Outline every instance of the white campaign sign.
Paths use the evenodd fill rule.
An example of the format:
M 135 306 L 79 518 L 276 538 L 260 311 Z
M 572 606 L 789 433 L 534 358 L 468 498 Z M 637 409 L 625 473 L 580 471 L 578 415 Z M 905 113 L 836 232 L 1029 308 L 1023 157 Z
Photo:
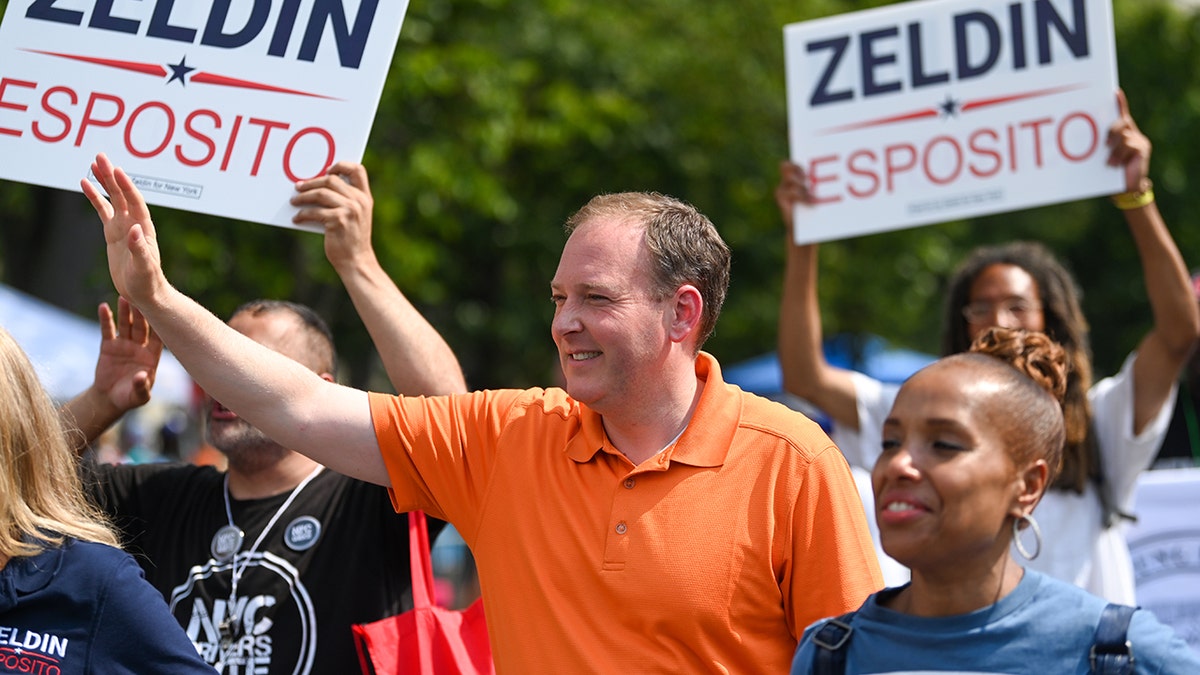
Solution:
M 150 203 L 289 227 L 294 181 L 320 176 L 335 160 L 361 160 L 407 5 L 407 0 L 235 0 L 231 2 L 176 2 L 172 0 L 11 0 L 0 28 L 0 177 L 76 191 L 96 152 L 104 152 L 131 175 Z
M 1120 192 L 1124 189 L 1122 172 L 1107 166 L 1106 131 L 1117 118 L 1117 85 L 1111 4 L 1106 0 L 922 0 L 788 25 L 784 28 L 791 158 L 807 170 L 817 204 L 797 208 L 795 233 L 798 243 L 828 240 Z
M 1138 518 L 1127 534 L 1136 580 L 1136 596 L 1138 605 L 1153 612 L 1159 620 L 1169 625 L 1200 655 L 1200 521 L 1196 518 L 1200 511 L 1200 467 L 1149 471 L 1143 473 L 1139 479 L 1135 499 L 1135 512 Z

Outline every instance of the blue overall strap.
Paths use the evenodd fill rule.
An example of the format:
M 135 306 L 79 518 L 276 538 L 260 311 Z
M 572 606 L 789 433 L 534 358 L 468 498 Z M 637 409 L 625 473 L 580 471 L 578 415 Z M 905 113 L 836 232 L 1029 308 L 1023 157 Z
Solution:
M 813 675 L 842 675 L 845 671 L 846 653 L 849 640 L 853 630 L 850 621 L 856 612 L 852 612 L 827 620 L 817 631 L 813 637 L 815 648 L 813 660 Z
M 1091 675 L 1134 675 L 1134 657 L 1131 645 L 1127 638 L 1127 633 L 1131 618 L 1137 608 L 1111 603 L 1105 607 L 1098 623 L 1090 653 Z

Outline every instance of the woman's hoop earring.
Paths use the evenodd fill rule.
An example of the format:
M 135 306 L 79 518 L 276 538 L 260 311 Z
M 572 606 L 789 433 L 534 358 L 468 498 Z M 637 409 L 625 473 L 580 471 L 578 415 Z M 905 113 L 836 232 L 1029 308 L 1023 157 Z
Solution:
M 1027 560 L 1033 560 L 1039 555 L 1042 547 L 1042 536 L 1039 525 L 1034 517 L 1030 514 L 1023 514 L 1018 517 L 1013 519 L 1012 523 L 1013 537 L 1013 544 L 1021 555 Z M 1036 548 L 1032 554 L 1026 549 L 1020 538 L 1020 522 L 1024 520 L 1028 522 L 1030 528 L 1034 534 L 1036 544 Z

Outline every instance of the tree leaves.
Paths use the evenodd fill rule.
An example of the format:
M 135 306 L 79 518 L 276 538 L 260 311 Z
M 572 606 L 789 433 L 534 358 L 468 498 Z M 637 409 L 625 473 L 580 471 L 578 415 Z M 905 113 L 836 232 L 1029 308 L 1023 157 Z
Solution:
M 727 364 L 775 348 L 784 233 L 771 194 L 787 149 L 782 28 L 786 23 L 889 3 L 842 0 L 709 2 L 686 0 L 580 2 L 569 0 L 428 0 L 410 5 L 365 156 L 376 201 L 375 244 L 382 264 L 454 346 L 473 386 L 522 386 L 553 383 L 555 358 L 549 331 L 548 287 L 563 241 L 561 223 L 596 192 L 655 189 L 691 201 L 712 218 L 734 250 L 733 286 L 709 349 Z M 1120 216 L 1103 199 L 834 242 L 822 247 L 820 285 L 827 332 L 870 330 L 910 347 L 936 352 L 942 283 L 962 254 L 979 243 L 1029 237 L 1045 241 L 1069 263 L 1085 289 L 1099 374 L 1112 372 L 1150 324 L 1138 263 Z M 365 331 L 323 254 L 319 235 L 159 209 L 157 218 L 168 272 L 176 284 L 222 315 L 255 296 L 288 298 L 311 304 L 331 321 L 352 383 L 386 389 Z M 1163 1 L 1116 0 L 1120 76 L 1139 123 L 1155 142 L 1152 170 L 1162 210 L 1187 257 L 1200 262 L 1200 230 L 1190 227 L 1190 181 L 1200 167 L 1196 143 L 1200 92 L 1196 18 Z M 0 206 L 4 206 L 3 271 L 11 284 L 15 260 L 36 258 L 40 187 L 0 183 Z M 97 256 L 94 288 L 76 310 L 90 316 L 92 294 L 112 293 Z

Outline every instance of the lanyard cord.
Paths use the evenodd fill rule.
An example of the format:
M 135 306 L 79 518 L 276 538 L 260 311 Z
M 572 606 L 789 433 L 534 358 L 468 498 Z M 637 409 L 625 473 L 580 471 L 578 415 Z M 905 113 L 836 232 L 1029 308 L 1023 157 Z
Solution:
M 262 542 L 278 520 L 299 494 L 322 470 L 323 466 L 318 466 L 293 489 L 291 493 L 281 506 L 275 512 L 244 557 L 239 568 L 236 552 L 231 565 L 231 576 L 230 609 L 236 607 L 237 591 L 239 580 Z M 227 472 L 224 478 L 224 504 L 229 525 L 235 527 L 231 512 L 229 486 L 229 476 Z

